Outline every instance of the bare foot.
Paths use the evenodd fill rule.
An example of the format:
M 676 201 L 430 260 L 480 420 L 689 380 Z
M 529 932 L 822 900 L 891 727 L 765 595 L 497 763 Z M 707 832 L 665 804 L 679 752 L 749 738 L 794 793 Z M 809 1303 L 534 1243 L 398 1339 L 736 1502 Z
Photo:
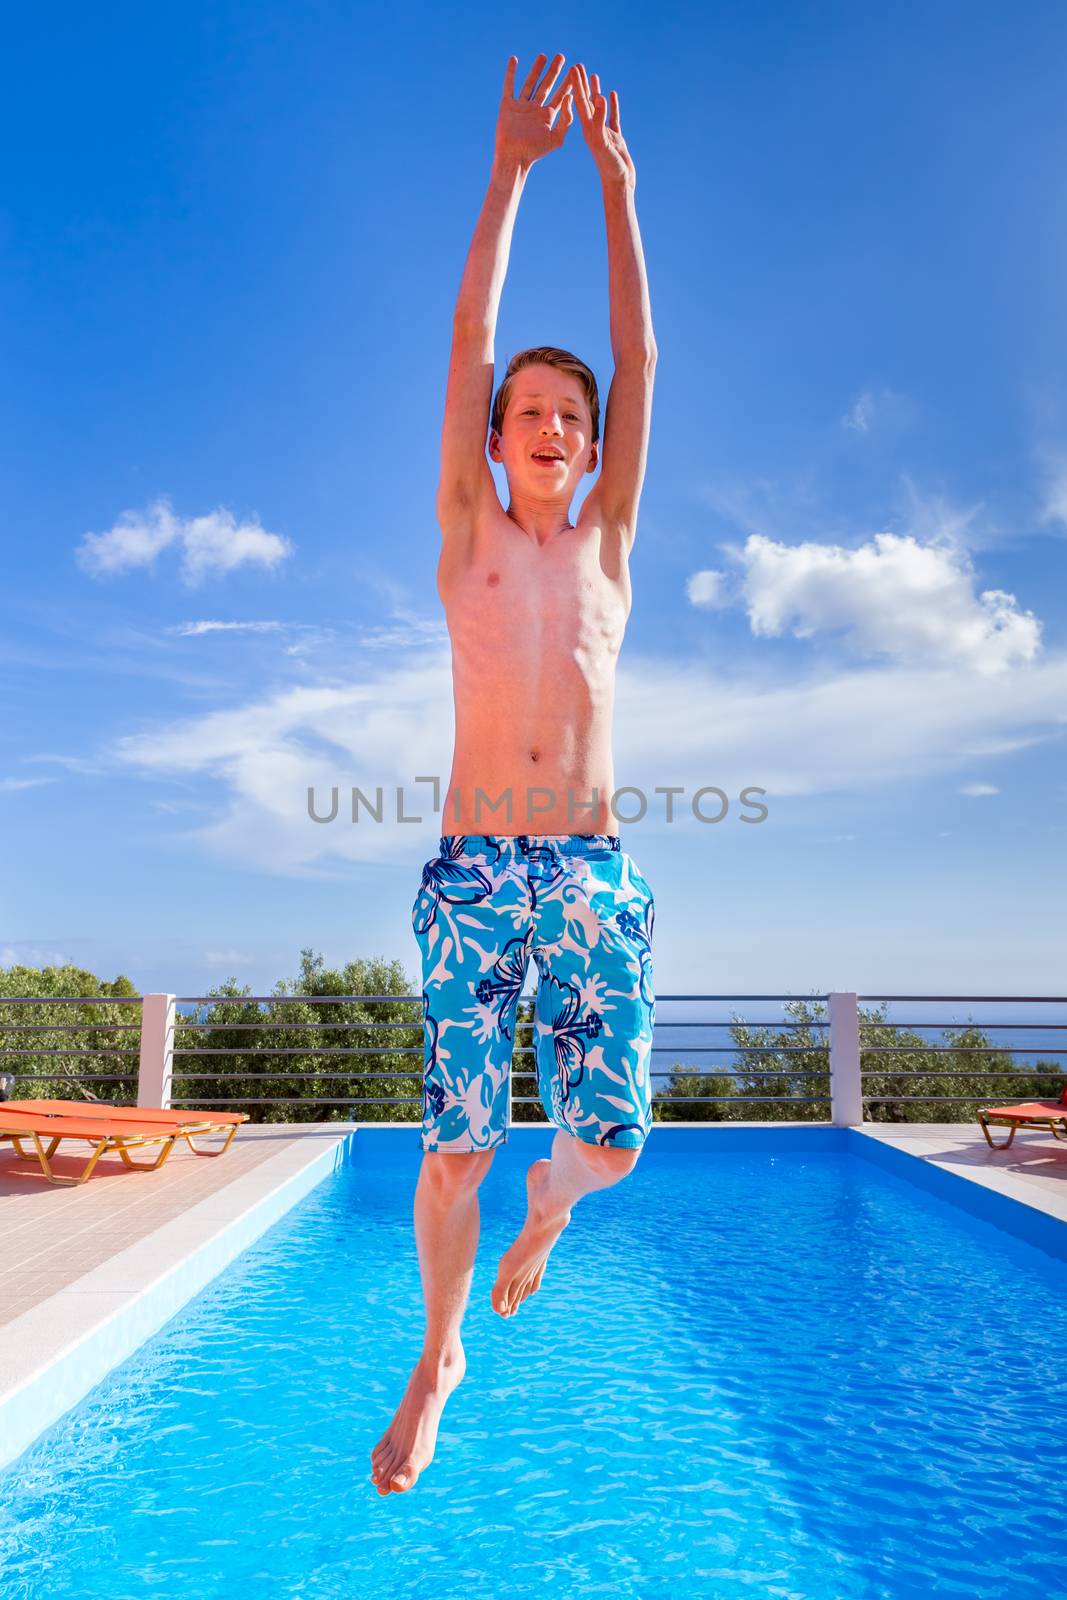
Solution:
M 527 1174 L 528 1209 L 525 1223 L 517 1239 L 501 1259 L 491 1297 L 494 1309 L 504 1317 L 512 1316 L 522 1301 L 539 1288 L 549 1252 L 570 1220 L 570 1212 L 551 1212 L 546 1205 L 546 1190 L 551 1164 L 550 1159 L 540 1159 L 531 1164 Z
M 465 1374 L 465 1357 L 462 1346 L 457 1345 L 455 1353 L 434 1367 L 421 1358 L 411 1374 L 406 1391 L 390 1425 L 372 1452 L 372 1480 L 381 1495 L 409 1490 L 433 1458 L 440 1419 L 445 1403 Z

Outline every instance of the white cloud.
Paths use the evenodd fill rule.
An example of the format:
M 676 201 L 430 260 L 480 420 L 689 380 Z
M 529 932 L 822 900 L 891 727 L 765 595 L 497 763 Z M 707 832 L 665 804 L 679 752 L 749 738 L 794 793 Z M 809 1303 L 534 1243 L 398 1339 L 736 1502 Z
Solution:
M 696 572 L 689 577 L 686 584 L 687 597 L 693 605 L 709 609 L 720 609 L 732 603 L 724 588 L 725 574 L 721 571 L 709 569 Z
M 1014 595 L 994 588 L 975 592 L 975 577 L 965 552 L 920 543 L 914 536 L 882 532 L 856 549 L 811 541 L 791 546 L 752 533 L 737 557 L 745 568 L 741 588 L 753 634 L 770 638 L 790 631 L 798 639 L 839 632 L 850 651 L 864 657 L 888 656 L 908 664 L 960 663 L 985 676 L 1037 658 L 1042 626 L 1031 611 L 1021 611 Z
M 678 815 L 699 828 L 686 808 L 697 788 L 715 784 L 727 791 L 736 817 L 742 787 L 764 787 L 773 825 L 774 805 L 789 797 L 918 784 L 947 775 L 965 779 L 975 763 L 1063 738 L 1067 728 L 1067 655 L 1061 654 L 978 681 L 969 663 L 910 666 L 891 664 L 756 683 L 630 650 L 618 670 L 614 744 L 616 784 L 640 786 L 650 799 L 644 828 L 662 828 L 666 802 L 656 786 L 683 786 Z M 434 848 L 440 830 L 429 784 L 415 784 L 418 776 L 434 775 L 447 784 L 454 726 L 449 652 L 443 649 L 388 664 L 340 687 L 302 687 L 123 739 L 114 753 L 122 764 L 153 778 L 198 776 L 198 794 L 214 792 L 214 815 L 179 836 L 183 844 L 262 871 L 347 879 L 352 860 L 405 861 Z M 355 785 L 370 796 L 382 786 L 386 821 L 350 823 L 350 790 Z M 319 814 L 329 810 L 331 787 L 339 788 L 338 820 L 316 825 L 307 815 L 307 787 L 313 786 Z M 396 789 L 403 789 L 405 815 L 423 819 L 417 824 L 397 822 Z
M 158 555 L 172 545 L 181 551 L 180 572 L 184 582 L 191 588 L 208 575 L 219 577 L 247 563 L 272 570 L 294 550 L 286 537 L 266 531 L 255 518 L 239 523 L 231 512 L 222 507 L 200 517 L 182 518 L 176 515 L 165 497 L 157 499 L 145 511 L 125 510 L 111 529 L 102 533 L 86 532 L 76 553 L 79 565 L 92 576 L 110 576 L 153 565 Z
M 999 794 L 1000 790 L 996 786 L 981 782 L 974 782 L 960 786 L 958 793 L 970 797 L 985 797 Z

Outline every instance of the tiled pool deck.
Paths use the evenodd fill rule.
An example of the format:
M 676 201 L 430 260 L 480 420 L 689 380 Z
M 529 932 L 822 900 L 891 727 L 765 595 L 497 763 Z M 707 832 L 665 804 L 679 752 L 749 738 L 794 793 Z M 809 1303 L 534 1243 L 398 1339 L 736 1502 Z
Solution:
M 5 1224 L 0 1262 L 0 1465 L 12 1458 L 160 1326 L 305 1193 L 350 1156 L 359 1138 L 356 1123 L 249 1126 L 239 1131 L 229 1151 L 217 1160 L 198 1157 L 182 1145 L 156 1174 L 130 1173 L 117 1157 L 101 1160 L 85 1185 L 64 1189 L 47 1184 L 36 1164 L 20 1160 L 9 1146 L 0 1146 L 0 1210 Z M 983 1218 L 995 1207 L 1030 1220 L 1047 1239 L 1067 1222 L 1067 1145 L 1037 1130 L 1018 1133 L 1010 1150 L 990 1150 L 975 1125 L 866 1124 L 860 1129 L 816 1129 L 812 1124 L 671 1124 L 658 1131 L 664 1143 L 676 1129 L 683 1141 L 741 1143 L 779 1131 L 803 1138 L 805 1129 L 831 1140 L 862 1134 L 879 1147 L 870 1153 L 906 1175 L 909 1157 L 940 1171 L 929 1175 L 941 1192 Z M 412 1125 L 390 1131 L 417 1151 L 417 1128 Z M 56 1172 L 76 1171 L 84 1158 L 55 1158 Z

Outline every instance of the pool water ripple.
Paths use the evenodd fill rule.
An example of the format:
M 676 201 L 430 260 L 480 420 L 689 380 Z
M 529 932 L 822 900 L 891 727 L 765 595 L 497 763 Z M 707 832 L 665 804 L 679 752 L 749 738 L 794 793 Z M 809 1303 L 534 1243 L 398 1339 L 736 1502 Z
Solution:
M 447 1407 L 436 1460 L 411 1495 L 379 1498 L 368 1481 L 369 1453 L 391 1417 L 421 1344 L 421 1291 L 410 1226 L 415 1161 L 360 1160 L 315 1190 L 132 1358 L 0 1476 L 3 1600 L 239 1595 L 254 1588 L 258 1600 L 411 1595 L 526 1597 L 767 1596 L 779 1600 L 907 1600 L 916 1595 L 1049 1596 L 1067 1563 L 1067 1536 L 1054 1508 L 1065 1455 L 1054 1407 L 1032 1406 L 1033 1393 L 1055 1392 L 1067 1328 L 1067 1302 L 1058 1262 L 855 1157 L 670 1152 L 653 1140 L 631 1180 L 582 1203 L 548 1266 L 542 1290 L 505 1323 L 488 1304 L 497 1261 L 522 1222 L 524 1159 L 514 1146 L 501 1151 L 482 1190 L 482 1243 L 464 1332 L 469 1374 Z

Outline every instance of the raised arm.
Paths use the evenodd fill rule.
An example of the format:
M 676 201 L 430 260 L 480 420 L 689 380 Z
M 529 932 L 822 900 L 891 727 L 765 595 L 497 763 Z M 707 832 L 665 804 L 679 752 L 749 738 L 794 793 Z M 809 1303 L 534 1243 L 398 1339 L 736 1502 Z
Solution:
M 572 69 L 580 124 L 601 178 L 608 248 L 610 332 L 615 368 L 606 405 L 600 476 L 582 508 L 583 519 L 591 512 L 619 530 L 627 551 L 632 547 L 647 455 L 657 350 L 652 324 L 649 292 L 635 203 L 636 171 L 621 132 L 618 95 L 611 91 L 610 116 L 607 98 L 601 94 L 598 74 L 589 78 L 581 64 Z
M 486 493 L 495 495 L 495 485 L 485 454 L 494 375 L 494 339 L 499 303 L 508 262 L 514 223 L 527 174 L 535 161 L 561 145 L 573 117 L 570 73 L 550 100 L 564 57 L 558 53 L 549 64 L 544 82 L 538 84 L 547 56 L 539 54 L 518 96 L 513 92 L 517 57 L 508 59 L 497 125 L 489 185 L 467 257 L 453 319 L 453 334 L 442 436 L 437 515 L 445 538 L 469 526 Z

